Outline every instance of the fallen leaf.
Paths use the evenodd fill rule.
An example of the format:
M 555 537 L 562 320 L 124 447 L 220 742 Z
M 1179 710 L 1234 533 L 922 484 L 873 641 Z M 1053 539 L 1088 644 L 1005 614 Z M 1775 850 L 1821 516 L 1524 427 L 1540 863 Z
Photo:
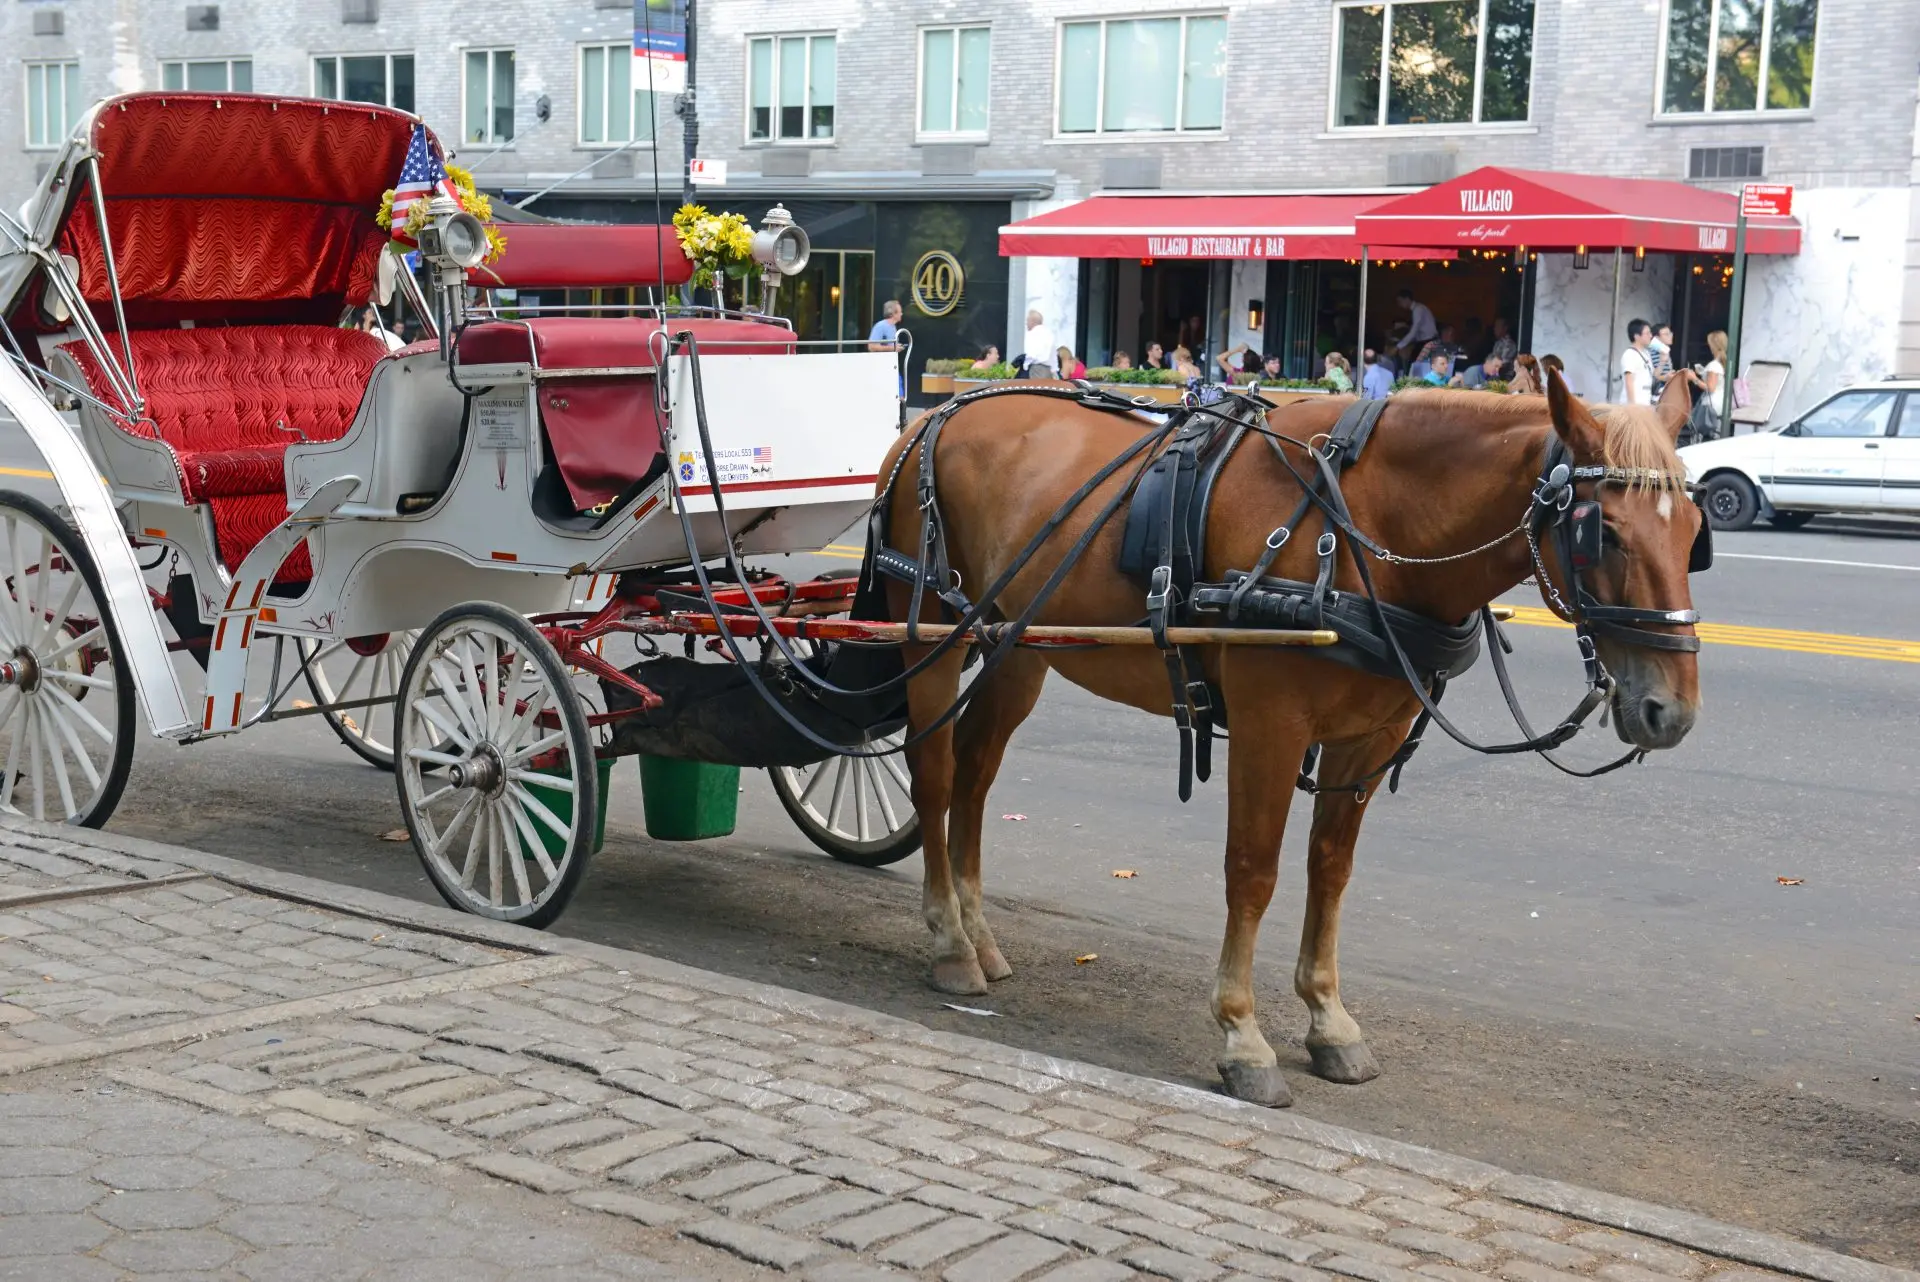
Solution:
M 1778 876 L 1776 879 L 1778 884 L 1785 886 L 1796 886 L 1804 884 L 1804 879 L 1784 876 Z
M 403 842 L 411 840 L 408 828 L 402 827 L 389 830 L 380 834 L 380 840 L 391 842 Z
M 294 699 L 291 704 L 292 709 L 310 709 L 316 705 L 308 701 L 300 699 Z
M 351 733 L 359 734 L 360 729 L 355 721 L 349 716 L 342 714 L 340 718 L 341 723 L 344 728 Z
M 1095 952 L 1081 955 L 1075 957 L 1073 962 L 1077 965 L 1085 965 L 1097 960 L 1099 955 Z
M 1008 821 L 1025 821 L 1027 818 L 1026 814 L 1016 813 L 1002 814 L 1002 819 Z
M 999 1017 L 999 1013 L 986 1009 L 970 1007 L 953 1003 L 942 1003 L 947 1008 L 959 1012 L 977 1016 L 992 1017 Z
M 1111 874 L 1112 877 L 1122 879 L 1132 879 L 1137 877 L 1137 872 L 1130 869 L 1116 869 Z

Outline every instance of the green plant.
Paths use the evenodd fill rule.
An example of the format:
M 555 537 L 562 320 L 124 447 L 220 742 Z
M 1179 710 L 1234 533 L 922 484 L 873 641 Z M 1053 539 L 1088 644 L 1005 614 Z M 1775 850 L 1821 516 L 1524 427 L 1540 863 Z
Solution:
M 1123 369 L 1112 367 L 1097 367 L 1088 369 L 1086 377 L 1090 382 L 1124 385 L 1180 385 L 1184 382 L 1175 371 L 1140 367 Z
M 1258 376 L 1241 375 L 1236 377 L 1236 384 L 1246 380 L 1242 385 L 1273 389 L 1335 391 L 1339 390 L 1327 379 L 1267 378 Z
M 924 372 L 929 375 L 945 376 L 971 370 L 974 362 L 972 358 L 960 357 L 962 358 L 940 358 L 930 359 L 925 363 Z
M 1017 375 L 1013 366 L 1005 361 L 982 369 L 970 371 L 967 376 L 972 378 L 991 381 L 1014 379 Z

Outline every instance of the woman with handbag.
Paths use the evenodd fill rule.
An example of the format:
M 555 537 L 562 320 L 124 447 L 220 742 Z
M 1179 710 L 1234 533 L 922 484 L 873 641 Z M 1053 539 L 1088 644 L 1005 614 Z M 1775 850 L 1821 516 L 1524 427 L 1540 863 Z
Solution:
M 1727 351 L 1727 336 L 1724 331 L 1716 330 L 1708 333 L 1707 342 L 1713 359 L 1704 366 L 1695 366 L 1684 371 L 1684 375 L 1691 385 L 1702 390 L 1689 417 L 1686 433 L 1694 442 L 1716 439 L 1723 434 L 1720 409 Z

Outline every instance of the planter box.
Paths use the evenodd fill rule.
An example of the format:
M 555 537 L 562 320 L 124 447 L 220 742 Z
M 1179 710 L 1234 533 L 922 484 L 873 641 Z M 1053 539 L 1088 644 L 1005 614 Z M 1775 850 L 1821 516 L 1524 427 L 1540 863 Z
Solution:
M 948 375 L 922 374 L 920 382 L 920 389 L 923 394 L 949 396 L 953 394 L 955 381 L 954 376 Z

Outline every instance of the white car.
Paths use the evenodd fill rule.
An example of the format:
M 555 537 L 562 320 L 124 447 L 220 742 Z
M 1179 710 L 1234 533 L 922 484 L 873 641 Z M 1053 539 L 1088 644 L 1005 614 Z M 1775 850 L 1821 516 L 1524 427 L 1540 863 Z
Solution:
M 1890 380 L 1843 389 L 1784 427 L 1695 444 L 1679 450 L 1691 481 L 1704 487 L 1703 503 L 1715 529 L 1742 530 L 1763 516 L 1778 528 L 1794 529 L 1824 512 L 1892 511 L 1920 512 L 1920 380 Z

